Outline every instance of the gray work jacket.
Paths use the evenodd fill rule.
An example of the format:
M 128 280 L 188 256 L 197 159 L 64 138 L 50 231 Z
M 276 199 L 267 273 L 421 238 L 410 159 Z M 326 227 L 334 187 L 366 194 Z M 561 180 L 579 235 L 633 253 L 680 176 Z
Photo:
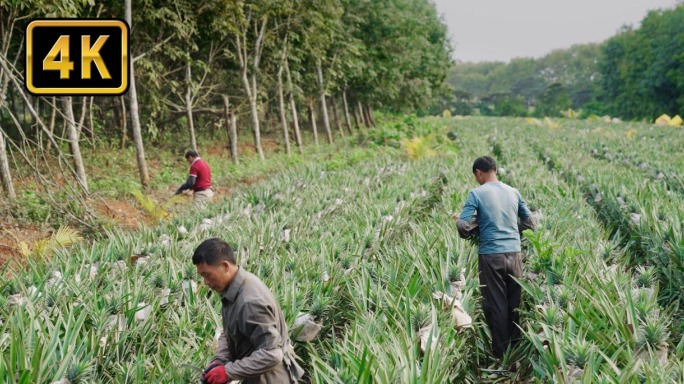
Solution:
M 219 339 L 218 348 L 215 358 L 225 365 L 226 373 L 231 380 L 242 380 L 245 384 L 295 383 L 304 373 L 301 367 L 296 363 L 294 351 L 290 343 L 288 328 L 281 310 L 270 290 L 259 278 L 240 267 L 234 279 L 226 290 L 221 293 L 223 326 L 224 332 Z

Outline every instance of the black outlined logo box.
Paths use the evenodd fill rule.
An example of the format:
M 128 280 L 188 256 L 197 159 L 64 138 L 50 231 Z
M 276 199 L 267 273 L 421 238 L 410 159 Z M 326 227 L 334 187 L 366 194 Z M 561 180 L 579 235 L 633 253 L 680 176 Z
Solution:
M 25 80 L 28 91 L 35 95 L 121 95 L 127 91 L 129 82 L 129 27 L 123 20 L 65 19 L 41 19 L 30 22 L 26 29 L 26 71 Z

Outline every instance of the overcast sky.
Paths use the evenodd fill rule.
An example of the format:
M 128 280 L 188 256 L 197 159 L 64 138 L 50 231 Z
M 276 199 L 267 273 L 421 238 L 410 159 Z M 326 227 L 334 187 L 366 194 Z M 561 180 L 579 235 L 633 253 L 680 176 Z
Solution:
M 564 48 L 580 43 L 600 42 L 616 34 L 620 27 L 626 24 L 637 26 L 650 9 L 671 8 L 677 4 L 678 0 L 434 0 L 438 11 L 446 21 L 454 47 L 454 59 L 465 62 L 488 61 L 506 61 L 516 57 L 540 57 L 556 48 Z

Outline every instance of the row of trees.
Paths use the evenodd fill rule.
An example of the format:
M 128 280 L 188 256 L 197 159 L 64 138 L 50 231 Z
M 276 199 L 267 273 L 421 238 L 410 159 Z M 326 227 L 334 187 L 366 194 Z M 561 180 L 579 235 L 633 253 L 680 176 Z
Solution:
M 136 149 L 141 184 L 144 188 L 149 182 L 145 151 L 146 144 L 158 142 L 182 130 L 187 132 L 187 147 L 197 148 L 197 132 L 225 124 L 229 134 L 232 161 L 237 162 L 237 126 L 252 130 L 255 152 L 264 160 L 261 135 L 263 130 L 277 128 L 286 152 L 291 153 L 291 141 L 300 152 L 303 146 L 301 130 L 310 128 L 317 144 L 319 127 L 327 142 L 333 143 L 335 129 L 341 136 L 362 124 L 373 125 L 373 108 L 404 112 L 426 107 L 442 87 L 451 63 L 446 29 L 430 0 L 178 0 L 100 1 L 0 0 L 0 173 L 6 196 L 14 197 L 10 164 L 24 161 L 48 190 L 57 176 L 43 166 L 56 156 L 62 173 L 71 175 L 77 182 L 72 188 L 74 195 L 88 196 L 88 184 L 80 149 L 83 144 L 107 141 L 123 147 L 130 145 L 131 136 Z M 25 27 L 30 20 L 39 17 L 125 18 L 131 27 L 131 75 L 128 95 L 120 97 L 32 97 L 23 89 Z
M 506 116 L 524 116 L 530 114 L 540 116 L 556 116 L 568 108 L 581 109 L 585 115 L 593 114 L 619 116 L 625 119 L 641 119 L 652 120 L 664 113 L 674 115 L 682 112 L 684 107 L 684 3 L 671 9 L 650 11 L 638 28 L 624 27 L 615 36 L 600 44 L 577 45 L 567 49 L 554 51 L 540 59 L 524 58 L 514 59 L 508 63 L 495 62 L 473 63 L 456 63 L 450 72 L 448 81 L 453 91 L 432 109 L 433 113 L 448 109 L 457 114 L 468 114 L 478 111 L 484 115 Z
M 448 81 L 454 91 L 447 97 L 442 99 L 442 103 L 439 108 L 448 109 L 457 114 L 471 114 L 475 109 L 484 115 L 503 116 L 524 116 L 530 114 L 542 116 L 553 116 L 568 108 L 580 108 L 595 98 L 596 90 L 596 81 L 600 76 L 597 64 L 601 48 L 598 44 L 584 44 L 561 50 L 556 50 L 541 58 L 516 58 L 509 62 L 457 63 L 453 66 L 449 74 Z
M 604 44 L 602 61 L 598 64 L 602 75 L 600 83 L 601 89 L 600 101 L 605 105 L 608 112 L 630 119 L 653 119 L 664 113 L 672 115 L 684 113 L 684 3 L 672 9 L 650 12 L 643 20 L 639 28 L 626 28 Z

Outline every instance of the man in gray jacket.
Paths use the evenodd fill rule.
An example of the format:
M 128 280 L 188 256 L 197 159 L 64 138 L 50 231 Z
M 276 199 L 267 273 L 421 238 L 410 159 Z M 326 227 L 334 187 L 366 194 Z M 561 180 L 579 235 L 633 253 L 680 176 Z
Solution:
M 494 159 L 485 155 L 475 160 L 472 171 L 480 186 L 470 191 L 457 223 L 459 235 L 463 238 L 469 238 L 479 233 L 479 256 L 478 265 L 484 314 L 491 332 L 493 353 L 500 360 L 509 346 L 516 343 L 520 337 L 518 308 L 520 304 L 521 286 L 511 277 L 522 278 L 522 264 L 520 235 L 524 229 L 533 229 L 532 215 L 518 190 L 499 181 L 496 174 L 497 168 Z
M 232 248 L 221 239 L 213 238 L 202 242 L 195 251 L 192 260 L 198 272 L 204 279 L 205 284 L 218 293 L 222 302 L 222 316 L 224 333 L 220 336 L 217 353 L 202 375 L 202 382 L 210 384 L 223 384 L 233 380 L 240 380 L 244 383 L 252 384 L 281 383 L 294 383 L 303 376 L 303 370 L 295 360 L 296 356 L 290 342 L 287 325 L 281 310 L 270 290 L 259 278 L 238 266 Z

